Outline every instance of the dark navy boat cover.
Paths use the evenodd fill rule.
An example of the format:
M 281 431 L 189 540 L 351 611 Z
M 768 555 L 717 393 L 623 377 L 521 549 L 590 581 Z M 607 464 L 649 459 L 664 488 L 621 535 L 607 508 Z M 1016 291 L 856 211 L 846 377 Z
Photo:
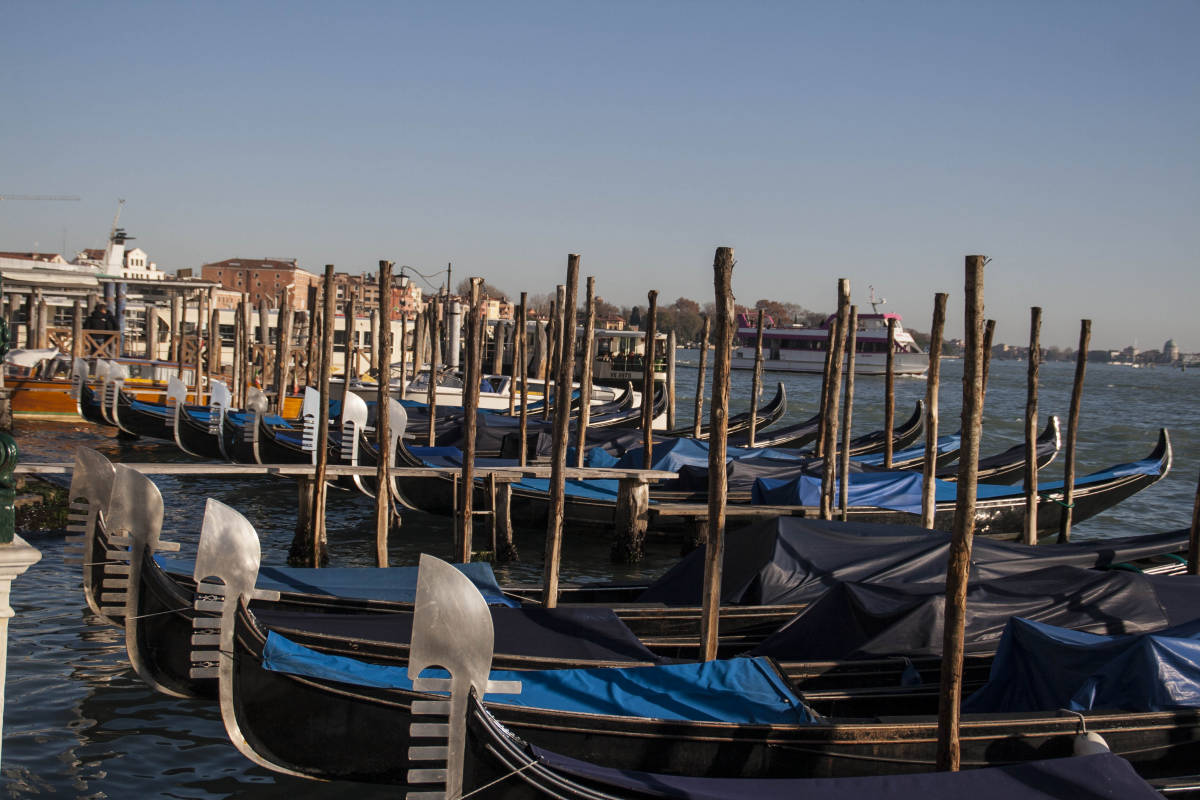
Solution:
M 753 724 L 799 724 L 815 722 L 819 718 L 795 694 L 788 683 L 768 659 L 737 658 L 728 660 L 644 667 L 518 671 L 492 670 L 491 679 L 522 682 L 521 694 L 484 696 L 486 701 L 498 704 L 565 711 L 575 713 L 690 721 L 714 721 Z M 413 690 L 405 667 L 375 665 L 347 657 L 327 655 L 302 646 L 272 631 L 264 648 L 263 665 L 270 670 L 362 686 Z M 434 670 L 426 671 L 431 677 L 439 674 Z
M 782 516 L 727 534 L 723 558 L 721 603 L 761 605 L 809 602 L 840 581 L 875 582 L 931 582 L 939 585 L 945 580 L 950 534 L 916 527 L 815 520 Z M 1060 564 L 1089 568 L 1125 562 L 1187 547 L 1188 530 L 1092 542 L 1035 546 L 978 538 L 973 545 L 971 579 L 985 580 Z M 705 556 L 703 547 L 685 557 L 650 586 L 638 600 L 673 605 L 698 605 L 701 601 Z
M 919 473 L 902 471 L 851 474 L 849 482 L 849 505 L 885 508 L 917 514 L 922 510 L 920 497 L 923 478 Z M 763 478 L 754 483 L 751 502 L 761 505 L 791 505 L 814 506 L 819 504 L 820 478 L 812 473 L 790 479 Z M 1131 475 L 1159 475 L 1162 469 L 1158 459 L 1145 459 L 1139 461 L 1121 464 L 1078 478 L 1075 487 L 1088 486 Z M 1022 498 L 1024 490 L 1015 486 L 979 483 L 977 487 L 977 499 Z M 935 502 L 946 503 L 956 501 L 958 483 L 935 479 Z M 1039 492 L 1045 493 L 1063 491 L 1063 481 L 1039 483 Z
M 1070 630 L 1027 619 L 1014 618 L 1009 621 L 991 668 L 989 681 L 964 703 L 964 712 L 1016 712 L 1058 709 L 1148 711 L 1200 708 L 1200 620 L 1152 634 L 1108 636 Z
M 265 566 L 260 568 L 256 587 L 276 591 L 395 602 L 414 602 L 418 571 L 416 566 L 396 567 L 377 569 L 360 567 L 306 568 Z M 453 565 L 471 580 L 490 605 L 517 606 L 517 602 L 505 596 L 497 583 L 490 565 L 484 561 Z M 156 559 L 165 571 L 192 576 L 194 569 L 194 560 L 156 554 Z
M 610 608 L 560 606 L 556 608 L 490 606 L 497 651 L 506 655 L 550 659 L 654 663 L 666 663 L 670 661 L 649 650 Z M 285 636 L 293 631 L 334 636 L 358 641 L 405 645 L 410 642 L 413 614 L 409 612 L 378 614 L 359 613 L 337 614 L 263 608 L 254 608 L 255 619 L 266 628 L 277 630 Z
M 1165 630 L 1171 623 L 1151 578 L 1140 573 L 1089 570 L 1066 566 L 1057 566 L 977 583 L 968 586 L 964 650 L 971 655 L 995 652 L 1010 617 L 1020 616 L 1067 628 L 1105 634 L 1139 633 Z M 843 583 L 833 588 L 751 652 L 784 660 L 843 659 L 939 655 L 942 647 L 945 593 L 942 583 L 894 584 Z M 1200 599 L 1200 586 L 1193 587 L 1193 596 Z
M 1141 778 L 1124 758 L 1106 753 L 962 771 L 858 777 L 794 779 L 682 777 L 608 768 L 529 746 L 529 750 L 541 764 L 568 777 L 615 790 L 614 795 L 647 798 L 676 798 L 694 800 L 849 800 L 880 798 L 891 800 L 1045 800 L 1161 800 L 1161 795 Z

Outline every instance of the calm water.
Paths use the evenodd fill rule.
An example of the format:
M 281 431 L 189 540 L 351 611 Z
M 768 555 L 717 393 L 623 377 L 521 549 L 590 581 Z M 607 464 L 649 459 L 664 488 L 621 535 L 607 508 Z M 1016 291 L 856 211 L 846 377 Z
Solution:
M 120 632 L 100 625 L 85 611 L 77 572 L 61 565 L 62 534 L 28 536 L 44 558 L 14 584 L 3 753 L 3 792 L 8 796 L 119 798 L 150 795 L 184 798 L 396 797 L 396 791 L 376 787 L 320 784 L 280 777 L 252 766 L 229 745 L 217 712 L 210 704 L 161 697 L 145 687 L 127 667 Z M 1189 524 L 1200 459 L 1200 373 L 1089 365 L 1082 415 L 1078 460 L 1080 474 L 1145 456 L 1153 447 L 1158 427 L 1169 427 L 1175 451 L 1175 467 L 1165 480 L 1075 530 L 1084 539 L 1179 528 Z M 229 482 L 218 478 L 156 477 L 167 503 L 166 533 L 172 538 L 194 546 L 205 497 L 215 497 L 245 513 L 263 536 L 265 561 L 283 563 L 295 515 L 295 490 L 290 482 L 262 479 Z M 67 461 L 78 444 L 94 447 L 115 461 L 184 460 L 170 445 L 122 443 L 89 425 L 21 423 L 17 434 L 24 460 Z M 994 362 L 985 413 L 983 454 L 994 453 L 1020 441 L 1025 399 L 1025 363 Z M 330 554 L 336 565 L 372 565 L 373 508 L 366 500 L 344 493 L 330 492 Z M 451 537 L 448 521 L 412 513 L 392 540 L 392 563 L 413 563 L 421 550 L 448 557 Z M 607 542 L 570 539 L 565 544 L 564 579 L 608 578 Z M 766 396 L 780 379 L 787 384 L 790 422 L 814 414 L 820 378 L 767 373 Z M 1069 364 L 1043 365 L 1041 410 L 1066 417 L 1073 367 Z M 855 432 L 874 430 L 882 424 L 882 378 L 858 378 L 855 407 Z M 941 403 L 942 432 L 957 430 L 961 391 L 961 362 L 944 361 Z M 525 562 L 498 570 L 502 581 L 540 578 L 541 531 L 527 531 L 517 537 Z M 694 394 L 696 352 L 680 352 L 679 423 L 690 420 Z M 652 544 L 645 564 L 618 574 L 633 579 L 656 576 L 673 560 L 672 547 Z M 925 390 L 923 380 L 899 379 L 897 417 L 906 417 Z M 749 373 L 734 372 L 734 412 L 748 406 Z M 1060 478 L 1061 461 L 1041 474 Z

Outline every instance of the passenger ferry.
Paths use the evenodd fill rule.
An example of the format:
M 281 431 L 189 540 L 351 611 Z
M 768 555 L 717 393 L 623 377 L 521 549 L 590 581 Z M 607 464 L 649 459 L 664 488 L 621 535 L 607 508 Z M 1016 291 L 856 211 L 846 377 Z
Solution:
M 891 313 L 859 314 L 856 347 L 855 370 L 856 375 L 886 375 L 888 320 L 896 319 L 894 365 L 894 375 L 924 376 L 928 368 L 928 354 L 921 349 L 910 334 L 902 328 L 900 315 Z M 763 369 L 768 370 L 819 374 L 823 372 L 830 327 L 836 318 L 831 314 L 818 328 L 794 326 L 763 328 Z M 736 369 L 754 369 L 757 326 L 747 315 L 741 314 L 737 334 L 737 345 L 732 357 L 731 368 Z

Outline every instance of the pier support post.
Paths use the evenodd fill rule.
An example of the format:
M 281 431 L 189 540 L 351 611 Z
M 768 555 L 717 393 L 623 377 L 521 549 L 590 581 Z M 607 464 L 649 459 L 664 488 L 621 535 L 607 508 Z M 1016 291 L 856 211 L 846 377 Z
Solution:
M 636 478 L 625 478 L 618 481 L 618 496 L 616 504 L 614 522 L 614 541 L 611 554 L 613 563 L 634 564 L 640 562 L 644 556 L 644 543 L 648 526 L 649 504 L 649 486 L 646 481 Z
M 566 457 L 569 440 L 569 418 L 573 365 L 574 365 L 576 308 L 580 255 L 568 254 L 567 281 L 561 296 L 559 326 L 561 339 L 557 354 L 557 372 L 550 492 L 550 505 L 546 541 L 542 600 L 545 607 L 557 607 L 559 574 L 564 526 Z M 648 490 L 645 500 L 648 506 Z

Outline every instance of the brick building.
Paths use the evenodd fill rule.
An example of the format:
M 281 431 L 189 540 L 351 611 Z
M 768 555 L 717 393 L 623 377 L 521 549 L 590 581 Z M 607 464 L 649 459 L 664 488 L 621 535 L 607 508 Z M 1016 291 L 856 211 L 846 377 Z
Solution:
M 253 259 L 235 258 L 206 264 L 201 267 L 201 279 L 214 282 L 231 291 L 248 294 L 251 303 L 257 305 L 263 297 L 274 303 L 279 303 L 284 293 L 288 293 L 292 307 L 296 310 L 308 310 L 320 297 L 321 277 L 299 267 L 295 259 Z

